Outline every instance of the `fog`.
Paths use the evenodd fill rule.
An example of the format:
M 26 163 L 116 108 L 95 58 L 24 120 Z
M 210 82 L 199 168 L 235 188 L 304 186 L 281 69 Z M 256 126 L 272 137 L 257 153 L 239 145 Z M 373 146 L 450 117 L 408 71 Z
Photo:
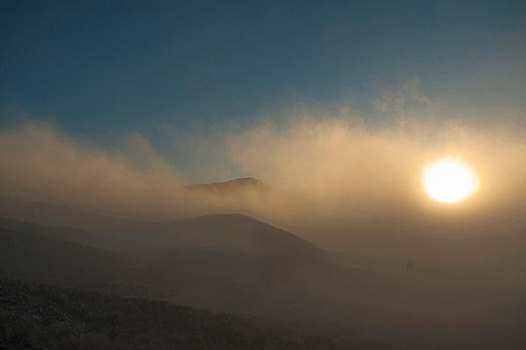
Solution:
M 521 180 L 526 176 L 526 145 L 520 131 L 511 127 L 480 126 L 468 123 L 445 121 L 433 125 L 408 119 L 401 120 L 391 125 L 373 128 L 351 118 L 339 118 L 320 121 L 305 119 L 294 121 L 285 129 L 266 124 L 237 136 L 232 146 L 232 154 L 235 160 L 247 173 L 261 178 L 277 187 L 291 192 L 302 198 L 276 214 L 291 220 L 295 216 L 298 221 L 335 220 L 334 225 L 340 220 L 351 223 L 353 218 L 357 220 L 375 216 L 394 216 L 401 219 L 432 223 L 439 222 L 443 225 L 454 223 L 485 225 L 487 220 L 502 220 L 524 214 L 522 204 L 526 198 L 526 186 Z M 479 190 L 470 198 L 457 204 L 443 204 L 432 201 L 423 191 L 421 180 L 423 168 L 428 164 L 443 157 L 461 158 L 475 170 L 480 182 Z
M 322 110 L 299 106 L 278 114 L 261 117 L 258 123 L 243 128 L 226 126 L 207 133 L 199 130 L 194 141 L 188 132 L 174 135 L 174 149 L 158 153 L 145 136 L 135 132 L 119 148 L 107 149 L 75 139 L 53 124 L 26 122 L 0 131 L 1 192 L 4 196 L 93 209 L 105 213 L 149 220 L 168 220 L 214 213 L 244 213 L 291 231 L 329 249 L 376 250 L 400 242 L 400 236 L 454 240 L 515 233 L 524 227 L 526 192 L 526 131 L 522 109 L 509 107 L 488 111 L 483 108 L 453 111 L 433 101 L 418 90 L 418 80 L 409 80 L 399 90 L 387 91 L 373 103 L 369 114 L 355 112 L 350 107 Z M 444 157 L 460 158 L 474 169 L 480 182 L 478 192 L 460 203 L 445 204 L 432 201 L 423 190 L 421 177 L 425 165 Z M 240 169 L 242 175 L 256 178 L 262 182 L 238 184 L 222 191 L 208 190 L 194 191 L 189 185 L 200 181 L 184 175 L 188 169 L 176 169 L 177 156 L 192 161 L 193 173 L 204 173 L 213 178 L 217 167 L 217 181 L 228 180 L 225 169 Z M 213 157 L 203 157 L 203 148 L 185 147 L 185 143 L 195 144 L 195 140 L 209 148 Z
M 147 290 L 146 296 L 223 311 L 249 313 L 297 322 L 308 315 L 318 322 L 317 310 L 320 306 L 322 323 L 332 319 L 338 324 L 349 324 L 349 316 L 374 337 L 397 343 L 429 344 L 429 339 L 437 339 L 446 344 L 461 342 L 483 344 L 486 340 L 470 333 L 491 327 L 497 329 L 493 341 L 514 344 L 523 341 L 521 308 L 524 302 L 526 260 L 524 255 L 526 220 L 526 141 L 524 127 L 504 111 L 495 122 L 468 115 L 442 115 L 439 109 L 417 94 L 415 100 L 426 102 L 420 108 L 391 108 L 391 94 L 376 103 L 376 113 L 395 113 L 395 117 L 376 121 L 346 108 L 328 112 L 302 108 L 278 117 L 272 116 L 240 131 L 226 128 L 212 134 L 206 143 L 217 157 L 208 164 L 179 140 L 175 141 L 187 159 L 195 158 L 194 166 L 208 173 L 217 165 L 222 175 L 227 167 L 241 169 L 243 175 L 257 178 L 194 186 L 197 180 L 184 176 L 186 170 L 175 167 L 176 161 L 155 150 L 146 137 L 134 133 L 120 148 L 107 149 L 75 139 L 53 124 L 24 123 L 0 131 L 0 216 L 52 226 L 64 226 L 82 230 L 46 228 L 4 219 L 4 225 L 108 250 L 125 251 L 145 250 L 140 261 L 135 254 L 122 263 L 126 270 L 117 274 L 126 290 Z M 460 158 L 474 169 L 480 182 L 477 193 L 463 201 L 451 204 L 437 203 L 424 194 L 421 177 L 426 164 L 445 157 Z M 216 213 L 241 213 L 257 218 L 313 242 L 323 250 L 286 232 L 242 216 L 217 216 L 171 222 L 177 219 Z M 7 244 L 4 255 L 22 264 L 22 275 L 26 273 L 24 255 L 33 259 L 33 251 L 17 253 L 25 245 Z M 58 248 L 47 255 L 34 254 L 40 260 L 36 267 L 69 257 Z M 27 201 L 53 204 L 23 206 Z M 117 268 L 113 260 L 99 264 Z M 44 267 L 36 275 L 53 274 Z M 388 329 L 404 330 L 392 337 Z

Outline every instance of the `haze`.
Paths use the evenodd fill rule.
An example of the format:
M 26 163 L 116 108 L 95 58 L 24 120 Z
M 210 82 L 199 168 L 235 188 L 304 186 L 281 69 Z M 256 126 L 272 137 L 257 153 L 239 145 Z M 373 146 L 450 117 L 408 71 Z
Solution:
M 352 348 L 521 348 L 526 346 L 526 250 L 526 44 L 526 6 L 515 1 L 394 3 L 385 1 L 307 4 L 298 2 L 243 3 L 149 3 L 22 4 L 9 1 L 1 6 L 0 128 L 0 321 L 1 347 L 69 348 L 251 348 L 345 349 Z M 447 161 L 450 168 L 465 163 L 473 173 L 459 171 L 456 193 L 445 192 L 440 171 L 426 182 L 428 166 Z M 120 295 L 108 303 L 109 317 L 71 311 L 91 308 L 108 293 Z M 134 314 L 143 306 L 148 318 L 126 322 L 118 313 Z M 189 309 L 153 303 L 121 298 L 163 300 Z M 128 327 L 141 330 L 131 342 Z M 137 326 L 160 323 L 165 330 Z M 121 321 L 108 326 L 112 314 Z M 58 328 L 70 336 L 56 337 Z M 210 310 L 206 316 L 194 307 Z

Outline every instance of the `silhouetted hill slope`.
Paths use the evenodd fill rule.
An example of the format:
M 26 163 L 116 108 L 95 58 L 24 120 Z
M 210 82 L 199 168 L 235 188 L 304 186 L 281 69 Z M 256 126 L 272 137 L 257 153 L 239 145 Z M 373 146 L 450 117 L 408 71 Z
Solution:
M 220 249 L 234 249 L 249 252 L 268 254 L 295 254 L 309 256 L 322 255 L 322 250 L 313 244 L 285 231 L 247 216 L 235 214 L 227 215 L 211 215 L 190 219 L 179 220 L 166 225 L 162 231 L 167 241 L 171 240 L 175 246 L 189 246 Z
M 42 236 L 32 232 L 27 232 L 9 227 L 0 227 L 0 277 L 4 277 L 50 283 L 63 286 L 84 288 L 108 291 L 121 291 L 125 288 L 132 293 L 134 281 L 123 275 L 122 270 L 130 264 L 130 259 L 117 253 L 106 251 L 52 238 Z M 18 223 L 22 226 L 41 227 L 38 225 L 24 224 Z M 53 232 L 53 228 L 42 228 Z
M 19 282 L 0 280 L 0 348 L 5 349 L 260 349 L 333 349 L 366 348 L 372 344 L 360 343 L 343 345 L 329 339 L 304 334 L 272 324 L 225 314 L 216 314 L 206 311 L 173 305 L 166 302 L 140 299 L 128 299 L 112 295 L 106 295 L 92 292 L 88 293 L 77 290 L 41 286 L 33 287 Z
M 0 220 L 0 276 L 55 283 L 64 286 L 74 286 L 170 300 L 190 305 L 212 308 L 217 310 L 273 316 L 279 316 L 286 308 L 289 316 L 299 319 L 302 313 L 300 298 L 290 303 L 289 284 L 295 281 L 294 276 L 305 275 L 315 266 L 323 260 L 317 248 L 301 240 L 297 241 L 304 245 L 304 249 L 287 250 L 287 239 L 297 244 L 294 236 L 242 216 L 232 216 L 240 226 L 256 224 L 262 235 L 269 233 L 271 242 L 274 233 L 280 241 L 285 237 L 282 249 L 257 251 L 229 249 L 224 244 L 220 249 L 208 247 L 184 246 L 168 246 L 164 249 L 129 253 L 106 251 L 56 239 L 69 231 L 64 228 L 54 228 L 11 220 Z M 208 226 L 232 225 L 231 216 L 211 216 L 197 221 L 193 219 L 181 221 L 181 226 L 189 225 L 196 233 L 195 224 L 201 230 Z M 73 230 L 78 236 L 83 237 L 83 233 Z
M 314 246 L 285 232 L 244 216 L 230 215 L 218 215 L 165 223 L 148 223 L 125 220 L 125 228 L 135 222 L 139 227 L 133 236 L 117 235 L 119 239 L 147 239 L 132 242 L 136 248 L 140 242 L 150 242 L 148 248 L 131 251 L 105 251 L 63 241 L 69 229 L 47 227 L 7 220 L 0 239 L 0 272 L 3 276 L 50 282 L 61 285 L 116 292 L 129 296 L 138 296 L 166 300 L 186 305 L 204 307 L 219 311 L 251 314 L 292 324 L 340 334 L 363 334 L 396 346 L 420 348 L 432 343 L 433 347 L 480 348 L 486 343 L 505 348 L 525 341 L 520 328 L 526 325 L 520 310 L 525 304 L 524 293 L 508 294 L 491 293 L 461 288 L 455 285 L 444 287 L 405 276 L 397 277 L 344 267 L 334 263 Z M 249 245 L 237 243 L 237 234 L 247 234 L 255 243 L 259 237 L 286 248 L 277 250 L 260 242 L 256 251 Z M 225 242 L 209 244 L 207 238 L 219 231 Z M 196 241 L 185 242 L 185 232 L 196 232 Z M 73 230 L 72 235 L 82 241 L 89 233 Z M 173 232 L 182 232 L 177 241 L 171 241 Z M 99 232 L 92 237 L 103 240 L 105 232 Z M 238 233 L 232 233 L 232 228 L 242 227 Z M 151 244 L 151 235 L 156 237 L 155 244 Z M 185 228 L 178 231 L 174 231 L 174 227 Z M 160 230 L 146 231 L 153 228 Z
M 279 315 L 285 310 L 297 319 L 302 311 L 298 304 L 279 294 L 278 284 L 289 274 L 294 267 L 283 256 L 281 260 L 268 260 L 266 255 L 259 258 L 239 252 L 236 254 L 192 248 L 185 248 L 151 252 L 146 255 L 127 255 L 101 250 L 54 238 L 44 237 L 35 233 L 0 227 L 0 277 L 20 279 L 25 281 L 52 284 L 56 286 L 82 288 L 82 289 L 116 293 L 127 296 L 155 298 L 194 306 L 211 308 L 217 310 L 264 316 L 276 319 L 283 319 Z M 17 223 L 33 230 L 40 228 L 51 231 L 54 229 L 26 223 Z M 283 270 L 275 270 L 278 263 Z
M 445 264 L 451 265 L 445 270 L 448 274 L 456 274 L 457 269 L 479 262 L 482 268 L 477 270 L 476 275 L 484 276 L 486 271 L 497 269 L 506 270 L 507 266 L 517 267 L 511 279 L 511 283 L 518 278 L 526 283 L 521 273 L 526 263 L 524 248 L 526 244 L 525 226 L 526 216 L 504 221 L 482 230 L 496 233 L 451 241 L 426 235 L 424 227 L 410 225 L 396 220 L 390 225 L 381 224 L 385 219 L 379 220 L 379 226 L 373 234 L 368 233 L 365 239 L 359 225 L 349 224 L 349 230 L 345 236 L 354 243 L 345 249 L 348 256 L 368 256 L 375 260 L 388 260 L 387 267 L 381 271 L 390 271 L 390 265 L 398 264 L 404 268 L 407 259 L 415 260 L 421 271 L 426 263 L 432 268 L 438 269 Z M 122 217 L 106 215 L 95 211 L 37 202 L 0 197 L 0 216 L 51 226 L 60 226 L 72 228 L 79 231 L 70 230 L 67 234 L 63 232 L 59 238 L 73 241 L 96 247 L 118 250 L 134 250 L 159 249 L 177 246 L 177 235 L 182 228 L 192 226 L 199 230 L 198 225 L 187 224 L 185 219 L 172 222 L 148 222 Z M 251 238 L 251 231 L 241 232 L 236 233 L 246 235 L 237 248 L 235 244 L 230 248 L 243 250 L 259 241 L 258 234 Z M 223 233 L 227 238 L 235 232 L 225 232 L 203 222 L 203 227 L 208 225 L 212 230 L 207 234 L 216 236 L 218 242 Z M 190 243 L 185 236 L 188 232 L 181 234 L 181 242 Z M 375 267 L 379 264 L 373 262 L 357 265 Z M 461 283 L 466 274 L 460 274 L 455 283 Z M 305 244 L 297 244 L 300 251 L 305 249 Z M 468 237 L 463 233 L 458 233 L 458 237 Z M 322 231 L 317 236 L 323 237 Z M 436 275 L 443 273 L 437 270 Z M 232 221 L 238 220 L 232 216 Z M 225 229 L 229 226 L 223 223 Z M 497 271 L 492 275 L 499 275 Z
M 263 254 L 282 254 L 308 256 L 316 257 L 323 254 L 322 250 L 313 244 L 285 231 L 244 215 L 231 214 L 211 215 L 169 222 L 152 222 L 136 221 L 119 219 L 120 225 L 116 227 L 117 233 L 108 232 L 96 233 L 62 227 L 51 227 L 8 218 L 0 218 L 0 227 L 15 229 L 21 231 L 37 233 L 40 235 L 101 248 L 113 248 L 121 251 L 123 247 L 133 246 L 134 250 L 163 249 L 174 247 L 192 247 L 219 250 L 229 250 Z M 136 224 L 129 235 L 126 235 L 126 227 Z
M 65 227 L 48 226 L 30 222 L 28 221 L 23 221 L 11 218 L 0 217 L 0 227 L 3 229 L 9 229 L 18 231 L 36 233 L 40 236 L 54 238 L 62 240 L 62 241 L 78 243 L 84 245 L 90 245 L 93 234 L 82 230 Z
M 129 296 L 142 296 L 220 311 L 249 314 L 277 320 L 298 326 L 343 334 L 364 334 L 383 343 L 413 348 L 432 347 L 480 348 L 485 344 L 507 348 L 525 341 L 521 327 L 526 325 L 519 307 L 526 306 L 524 295 L 501 295 L 453 287 L 446 288 L 410 278 L 402 278 L 348 268 L 335 264 L 323 254 L 304 254 L 302 249 L 297 249 L 297 240 L 291 237 L 294 249 L 267 253 L 246 249 L 227 249 L 223 246 L 167 245 L 162 249 L 127 252 L 106 251 L 83 246 L 51 237 L 63 235 L 68 229 L 59 229 L 57 234 L 49 227 L 43 230 L 48 237 L 13 228 L 13 221 L 7 221 L 11 226 L 0 230 L 0 272 L 2 276 L 49 282 L 61 285 L 117 292 Z M 211 230 L 225 218 L 230 225 L 232 216 L 211 216 L 198 219 L 199 226 L 208 221 Z M 233 216 L 241 221 L 238 225 L 253 225 L 253 220 L 240 216 Z M 177 225 L 195 225 L 193 219 L 178 221 Z M 41 226 L 23 223 L 27 229 L 38 231 Z M 287 235 L 272 229 L 270 236 L 275 232 L 281 242 Z M 254 220 L 261 229 L 262 224 Z
M 27 226 L 23 229 L 41 234 L 96 247 L 117 250 L 146 250 L 165 249 L 171 247 L 197 247 L 211 249 L 243 251 L 262 254 L 315 255 L 322 254 L 322 250 L 313 244 L 290 233 L 249 217 L 236 214 L 212 215 L 166 222 L 151 222 L 98 214 L 90 211 L 36 202 L 8 201 L 0 201 L 0 216 L 8 217 L 13 219 L 0 219 L 2 225 L 16 227 L 17 219 L 50 226 L 66 226 L 74 229 L 51 230 Z
M 63 235 L 69 229 L 48 227 L 4 219 L 0 225 L 0 276 L 52 283 L 65 286 L 73 286 L 169 300 L 190 305 L 207 307 L 223 311 L 248 313 L 281 318 L 283 310 L 287 310 L 288 318 L 301 319 L 304 312 L 301 296 L 291 295 L 290 289 L 296 285 L 296 278 L 307 275 L 312 271 L 316 277 L 315 267 L 323 261 L 316 248 L 300 240 L 309 254 L 313 250 L 316 254 L 303 255 L 303 249 L 297 253 L 285 254 L 286 250 L 263 254 L 257 252 L 228 249 L 215 249 L 191 246 L 179 246 L 137 253 L 120 253 L 93 248 L 55 238 Z M 295 243 L 293 236 L 247 218 L 233 216 L 240 220 L 240 225 L 256 225 L 263 228 L 262 234 L 266 233 L 265 229 L 270 229 L 270 235 L 277 232 L 279 239 L 283 235 Z M 226 224 L 221 222 L 224 218 L 230 226 L 230 216 L 213 216 L 204 218 L 204 222 L 212 226 Z M 197 224 L 200 229 L 206 228 L 201 221 L 190 219 L 180 223 L 192 227 Z M 38 232 L 44 232 L 48 237 L 41 236 Z M 286 249 L 286 239 L 283 245 Z

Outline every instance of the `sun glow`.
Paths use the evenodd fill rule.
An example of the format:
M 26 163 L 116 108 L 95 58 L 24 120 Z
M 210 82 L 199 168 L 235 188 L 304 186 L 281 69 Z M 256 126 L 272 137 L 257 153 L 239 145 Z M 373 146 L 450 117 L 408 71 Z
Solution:
M 445 158 L 432 163 L 425 168 L 422 181 L 426 193 L 434 200 L 445 203 L 453 203 L 461 201 L 469 197 L 477 190 L 479 182 L 475 172 L 466 164 L 461 159 Z

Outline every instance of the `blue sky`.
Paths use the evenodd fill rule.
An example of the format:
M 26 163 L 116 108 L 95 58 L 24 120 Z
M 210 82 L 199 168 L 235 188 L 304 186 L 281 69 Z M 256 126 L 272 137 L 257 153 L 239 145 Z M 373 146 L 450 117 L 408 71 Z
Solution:
M 348 105 L 367 114 L 371 101 L 381 95 L 383 90 L 398 87 L 407 79 L 418 77 L 423 92 L 438 101 L 458 109 L 511 107 L 524 108 L 526 99 L 526 3 L 522 1 L 144 1 L 5 1 L 0 6 L 1 35 L 0 106 L 2 125 L 16 124 L 24 114 L 29 119 L 51 121 L 67 133 L 95 143 L 110 144 L 116 136 L 138 131 L 163 148 L 156 139 L 167 126 L 182 132 L 228 124 L 249 125 L 266 115 L 279 115 L 281 111 L 300 103 L 316 110 Z

